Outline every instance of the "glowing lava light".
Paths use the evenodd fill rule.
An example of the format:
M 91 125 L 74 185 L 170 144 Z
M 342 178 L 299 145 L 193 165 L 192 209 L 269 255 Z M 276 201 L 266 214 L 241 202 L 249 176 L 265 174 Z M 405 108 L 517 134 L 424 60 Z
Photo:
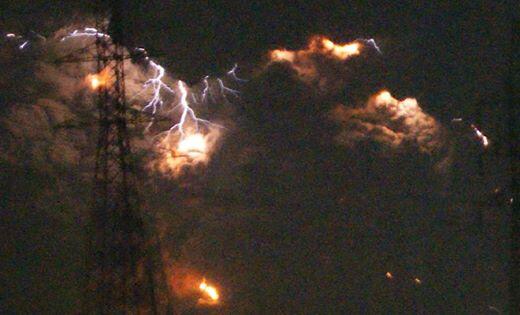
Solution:
M 219 296 L 218 292 L 215 287 L 211 286 L 207 284 L 205 279 L 204 279 L 199 286 L 199 289 L 213 302 L 217 302 L 219 298 Z

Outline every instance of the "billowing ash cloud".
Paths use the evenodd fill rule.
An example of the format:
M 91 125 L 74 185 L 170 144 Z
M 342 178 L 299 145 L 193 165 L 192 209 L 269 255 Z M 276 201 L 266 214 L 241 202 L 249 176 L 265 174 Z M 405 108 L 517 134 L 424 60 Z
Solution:
M 299 78 L 303 81 L 309 84 L 318 85 L 319 89 L 323 91 L 329 91 L 337 89 L 343 84 L 345 73 L 347 74 L 345 62 L 360 55 L 363 51 L 367 51 L 370 47 L 379 52 L 379 48 L 372 39 L 368 40 L 361 39 L 345 44 L 337 44 L 323 36 L 314 36 L 310 38 L 306 48 L 299 50 L 276 49 L 270 51 L 268 56 L 270 64 L 277 63 L 284 63 L 294 70 Z
M 356 42 L 340 45 L 334 43 L 325 37 L 315 36 L 309 41 L 308 45 L 305 49 L 293 51 L 284 49 L 278 49 L 270 51 L 269 56 L 271 61 L 276 62 L 288 62 L 303 78 L 310 79 L 315 78 L 319 73 L 317 56 L 322 56 L 331 60 L 342 61 L 354 56 L 359 55 L 361 46 L 360 43 Z
M 109 35 L 96 35 L 96 29 L 66 27 L 56 32 L 52 38 L 19 48 L 18 42 L 2 47 L 2 54 L 8 60 L 17 60 L 14 72 L 22 70 L 33 78 L 13 78 L 13 71 L 4 72 L 1 79 L 7 83 L 5 93 L 9 95 L 31 96 L 10 100 L 4 107 L 7 113 L 1 117 L 4 128 L 16 138 L 16 142 L 7 142 L 1 152 L 6 159 L 11 159 L 20 141 L 31 143 L 28 150 L 37 158 L 42 158 L 51 163 L 77 164 L 81 160 L 93 158 L 85 150 L 92 152 L 95 141 L 96 117 L 95 99 L 96 89 L 100 86 L 112 84 L 110 71 L 104 70 L 96 74 L 96 62 L 91 60 L 95 54 L 95 37 L 100 36 L 110 44 Z M 211 112 L 215 117 L 220 115 L 211 105 L 220 104 L 220 109 L 225 107 L 237 92 L 226 85 L 236 81 L 235 67 L 224 78 L 204 78 L 200 85 L 189 87 L 183 82 L 170 77 L 162 67 L 147 56 L 143 48 L 131 54 L 137 57 L 125 60 L 125 79 L 127 99 L 135 116 L 139 117 L 137 127 L 139 136 L 132 139 L 137 150 L 146 150 L 146 164 L 154 170 L 169 176 L 181 176 L 187 169 L 207 164 L 224 130 L 223 126 L 200 118 Z M 15 84 L 11 80 L 23 79 Z M 27 125 L 30 120 L 32 128 Z
M 159 67 L 126 61 L 128 102 L 144 121 L 137 129 L 134 146 L 150 156 L 150 169 L 176 177 L 195 167 L 204 166 L 207 173 L 200 178 L 203 188 L 194 185 L 185 190 L 174 187 L 179 181 L 154 181 L 145 197 L 147 210 L 157 213 L 165 232 L 161 237 L 172 264 L 173 290 L 181 297 L 200 294 L 196 287 L 204 276 L 223 287 L 222 298 L 235 297 L 229 304 L 231 313 L 261 313 L 274 308 L 290 313 L 310 312 L 312 306 L 319 306 L 315 313 L 323 312 L 324 302 L 339 292 L 354 296 L 369 286 L 380 287 L 377 277 L 366 277 L 368 282 L 353 282 L 361 275 L 384 275 L 387 266 L 401 266 L 404 257 L 415 263 L 416 250 L 426 258 L 439 241 L 431 234 L 432 246 L 425 246 L 424 227 L 436 220 L 438 211 L 448 211 L 435 180 L 438 176 L 431 171 L 430 155 L 443 154 L 443 127 L 412 98 L 397 100 L 387 90 L 370 97 L 364 107 L 351 106 L 339 89 L 349 96 L 357 90 L 345 77 L 366 86 L 364 74 L 350 70 L 368 45 L 368 40 L 339 46 L 323 37 L 314 37 L 306 49 L 296 51 L 278 50 L 271 52 L 271 61 L 266 70 L 248 82 L 242 97 L 241 116 L 235 129 L 212 104 L 229 105 L 236 94 L 217 79 L 204 79 L 200 85 L 191 88 L 161 72 Z M 0 49 L 1 54 L 19 63 L 0 74 L 6 96 L 17 95 L 4 101 L 0 130 L 9 134 L 0 148 L 1 158 L 19 166 L 28 161 L 42 165 L 63 164 L 75 170 L 78 163 L 90 167 L 95 143 L 95 110 L 92 85 L 105 84 L 103 73 L 95 78 L 95 64 L 75 62 L 58 64 L 54 62 L 57 57 L 78 51 L 92 40 L 87 37 L 60 40 L 73 29 L 67 29 L 41 47 L 42 52 L 33 58 L 29 49 L 21 53 L 17 47 L 9 54 Z M 373 152 L 368 155 L 355 145 L 370 141 L 386 148 L 385 152 L 403 152 L 397 156 L 380 156 Z M 78 184 L 75 176 L 65 188 L 55 192 L 58 207 L 66 198 L 76 212 L 78 203 L 67 190 Z M 186 102 L 192 103 L 200 116 L 212 118 L 213 126 L 203 123 L 184 111 Z M 228 143 L 217 151 L 223 132 L 230 132 Z M 447 271 L 453 285 L 460 282 L 459 272 Z M 184 138 L 176 125 L 182 118 L 185 112 Z M 378 90 L 369 86 L 369 92 L 362 91 L 363 98 Z M 160 102 L 156 97 L 157 87 L 161 87 Z M 22 150 L 28 151 L 22 159 L 18 159 Z M 16 209 L 31 208 L 22 203 Z M 394 188 L 381 190 L 381 185 Z M 406 267 L 419 265 L 406 262 Z
M 377 142 L 391 148 L 398 148 L 415 144 L 421 152 L 431 154 L 442 146 L 442 138 L 441 125 L 431 116 L 424 112 L 415 98 L 407 98 L 403 100 L 396 100 L 388 91 L 384 90 L 370 98 L 364 107 L 358 108 L 349 108 L 343 105 L 337 105 L 330 113 L 330 118 L 340 126 L 340 131 L 336 138 L 337 143 L 351 147 L 359 142 L 368 140 Z

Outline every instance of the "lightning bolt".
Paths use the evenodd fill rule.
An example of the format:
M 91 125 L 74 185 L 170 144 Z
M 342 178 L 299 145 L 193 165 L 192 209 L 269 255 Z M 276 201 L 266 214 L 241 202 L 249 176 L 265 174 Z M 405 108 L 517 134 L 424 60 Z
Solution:
M 154 70 L 154 77 L 147 80 L 144 84 L 144 89 L 135 96 L 139 95 L 143 92 L 148 88 L 151 87 L 153 91 L 152 95 L 152 99 L 144 106 L 143 111 L 145 112 L 151 109 L 152 111 L 152 118 L 150 122 L 146 127 L 146 131 L 148 131 L 155 121 L 157 110 L 163 106 L 164 102 L 161 97 L 161 92 L 164 88 L 164 90 L 175 95 L 175 91 L 165 84 L 162 80 L 165 74 L 164 68 L 151 60 L 147 59 L 149 60 L 149 64 Z
M 17 45 L 20 50 L 23 50 L 29 45 L 30 41 L 22 36 L 18 35 L 14 33 L 8 33 L 4 36 L 9 40 L 14 40 L 18 42 L 18 43 L 22 42 L 21 44 Z
M 226 86 L 222 78 L 211 81 L 209 76 L 205 76 L 202 81 L 203 88 L 199 99 L 194 92 L 190 90 L 185 82 L 178 80 L 175 85 L 169 86 L 165 81 L 165 68 L 149 58 L 144 48 L 135 48 L 134 51 L 142 55 L 146 65 L 154 71 L 151 77 L 144 82 L 141 90 L 129 99 L 132 100 L 147 92 L 151 95 L 141 111 L 150 115 L 150 120 L 145 128 L 147 134 L 160 115 L 167 116 L 180 111 L 179 119 L 168 129 L 155 135 L 162 138 L 161 143 L 167 150 L 172 147 L 179 152 L 179 146 L 183 147 L 181 151 L 185 151 L 190 142 L 197 141 L 204 138 L 204 132 L 210 132 L 211 127 L 224 128 L 223 126 L 213 123 L 205 119 L 199 118 L 190 103 L 189 98 L 196 104 L 200 98 L 202 104 L 210 100 L 215 101 L 214 94 L 218 91 L 220 97 L 228 102 L 226 95 L 230 94 L 238 98 L 239 91 Z M 61 41 L 84 37 L 99 38 L 109 41 L 112 37 L 94 28 L 87 27 L 81 30 L 75 30 L 62 38 Z M 239 78 L 236 73 L 238 65 L 234 64 L 232 68 L 226 72 L 227 76 L 238 82 L 245 82 L 246 80 Z M 178 97 L 178 102 L 168 102 L 164 99 L 167 94 Z M 194 143 L 198 146 L 206 148 L 207 144 Z M 200 126 L 204 126 L 202 131 Z M 200 152 L 204 154 L 208 152 Z
M 368 39 L 360 39 L 361 42 L 362 40 L 366 44 L 373 47 L 378 53 L 382 55 L 382 52 L 380 48 L 377 44 L 375 40 L 372 38 Z
M 471 128 L 472 128 L 475 134 L 480 140 L 483 146 L 486 147 L 489 145 L 489 139 L 473 124 L 471 124 Z
M 181 116 L 179 122 L 171 127 L 168 132 L 179 131 L 182 140 L 185 135 L 185 130 L 184 126 L 186 122 L 186 118 L 189 117 L 193 120 L 195 124 L 195 129 L 197 133 L 199 130 L 199 123 L 210 125 L 214 125 L 216 126 L 223 127 L 222 126 L 214 124 L 207 120 L 202 119 L 197 117 L 194 111 L 190 106 L 187 100 L 188 95 L 188 91 L 186 85 L 183 81 L 179 80 L 177 85 L 180 93 L 181 93 L 180 98 L 179 105 L 175 106 L 181 106 L 182 110 Z
M 233 79 L 239 82 L 247 82 L 247 80 L 239 78 L 236 74 L 236 70 L 238 69 L 238 65 L 236 62 L 233 67 L 227 73 L 227 75 L 231 76 Z
M 79 37 L 99 37 L 107 39 L 111 39 L 110 35 L 101 32 L 95 28 L 89 27 L 87 27 L 82 30 L 75 30 L 62 38 L 61 41 L 64 41 L 70 38 Z

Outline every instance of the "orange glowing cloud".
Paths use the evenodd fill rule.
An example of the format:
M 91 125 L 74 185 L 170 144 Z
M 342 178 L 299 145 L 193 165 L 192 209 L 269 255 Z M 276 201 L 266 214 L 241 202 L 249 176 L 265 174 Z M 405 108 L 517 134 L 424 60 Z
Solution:
M 305 80 L 310 80 L 315 79 L 318 75 L 318 66 L 316 58 L 321 57 L 335 62 L 347 60 L 349 58 L 360 54 L 362 46 L 360 42 L 355 41 L 350 43 L 342 44 L 336 44 L 326 37 L 320 36 L 313 36 L 310 40 L 306 48 L 301 50 L 295 50 L 277 49 L 269 51 L 269 58 L 271 63 L 278 62 L 284 62 L 289 63 L 294 70 Z
M 342 128 L 336 139 L 339 144 L 351 146 L 360 141 L 371 140 L 386 145 L 391 148 L 398 148 L 406 144 L 416 144 L 422 153 L 432 153 L 441 146 L 441 126 L 433 117 L 424 112 L 415 98 L 407 98 L 403 100 L 397 100 L 388 91 L 384 90 L 370 98 L 365 106 L 361 108 L 349 108 L 339 104 L 330 114 L 331 119 L 335 120 Z
M 360 42 L 353 42 L 341 45 L 342 44 L 336 44 L 326 37 L 318 36 L 313 36 L 305 49 L 293 51 L 282 49 L 273 50 L 269 52 L 270 60 L 276 62 L 286 61 L 292 63 L 297 61 L 300 59 L 304 59 L 309 57 L 313 54 L 320 54 L 338 60 L 345 60 L 352 56 L 359 55 L 361 46 Z
M 160 171 L 173 177 L 177 177 L 183 174 L 184 170 L 201 165 L 206 165 L 209 161 L 211 156 L 214 151 L 217 141 L 220 136 L 220 132 L 217 128 L 209 129 L 206 133 L 198 132 L 188 132 L 182 135 L 174 133 L 165 133 L 155 148 L 158 154 L 158 158 L 152 162 L 151 167 Z

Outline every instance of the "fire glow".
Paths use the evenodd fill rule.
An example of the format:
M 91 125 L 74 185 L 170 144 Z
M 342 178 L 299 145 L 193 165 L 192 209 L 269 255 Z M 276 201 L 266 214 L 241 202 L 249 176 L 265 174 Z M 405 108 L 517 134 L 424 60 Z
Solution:
M 200 291 L 201 291 L 204 296 L 202 300 L 206 302 L 217 303 L 219 299 L 219 295 L 217 290 L 214 286 L 208 285 L 205 279 L 203 279 L 199 286 Z
M 382 53 L 373 39 L 360 39 L 344 44 L 338 44 L 326 37 L 322 36 L 312 36 L 305 48 L 298 50 L 279 49 L 271 50 L 268 55 L 270 63 L 288 63 L 292 69 L 296 71 L 300 79 L 309 83 L 316 80 L 323 81 L 323 71 L 321 69 L 325 63 L 336 67 L 345 61 L 361 54 L 362 50 L 367 47 L 373 47 L 378 53 Z
M 316 36 L 310 40 L 306 49 L 296 51 L 292 51 L 283 49 L 278 49 L 270 51 L 270 57 L 271 61 L 279 62 L 281 61 L 294 62 L 298 59 L 310 54 L 320 54 L 327 55 L 332 58 L 340 60 L 345 60 L 352 56 L 359 55 L 361 46 L 360 42 L 354 42 L 341 45 L 342 44 L 336 44 L 326 37 Z
M 108 68 L 104 68 L 100 73 L 96 74 L 90 74 L 86 76 L 85 80 L 89 87 L 93 90 L 97 90 L 98 88 L 105 87 L 111 84 L 110 81 L 111 78 L 110 73 L 110 69 Z

